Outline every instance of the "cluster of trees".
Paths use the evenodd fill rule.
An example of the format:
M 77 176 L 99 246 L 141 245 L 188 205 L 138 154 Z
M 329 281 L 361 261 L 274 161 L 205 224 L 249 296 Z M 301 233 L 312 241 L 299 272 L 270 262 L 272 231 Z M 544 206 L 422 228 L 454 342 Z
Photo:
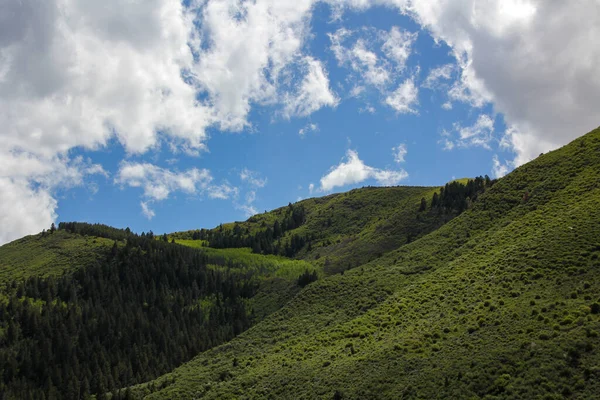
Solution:
M 310 271 L 306 269 L 303 274 L 298 277 L 297 282 L 298 286 L 299 286 L 303 288 L 309 284 L 317 280 L 318 276 L 316 271 Z
M 102 399 L 105 393 L 154 378 L 171 370 L 200 352 L 229 340 L 250 326 L 252 318 L 245 305 L 258 289 L 253 278 L 241 279 L 225 269 L 209 269 L 207 257 L 203 252 L 185 247 L 101 225 L 68 223 L 60 224 L 59 228 L 82 234 L 95 235 L 116 239 L 114 245 L 104 258 L 63 276 L 9 282 L 2 291 L 7 300 L 0 303 L 0 392 L 9 398 L 30 399 L 80 399 L 95 394 Z
M 451 212 L 456 212 L 460 213 L 469 208 L 472 203 L 476 201 L 478 196 L 483 193 L 486 189 L 491 187 L 496 181 L 489 178 L 486 174 L 484 177 L 480 176 L 464 184 L 458 181 L 448 183 L 440 189 L 440 193 L 434 193 L 431 202 L 431 209 L 443 210 Z M 426 208 L 426 201 L 422 198 L 420 209 L 423 212 Z
M 306 245 L 310 240 L 310 238 L 294 234 L 289 237 L 289 240 L 282 240 L 284 234 L 288 231 L 298 228 L 305 222 L 306 216 L 305 210 L 303 205 L 294 205 L 290 203 L 285 209 L 282 220 L 276 220 L 271 227 L 264 222 L 258 232 L 251 233 L 249 228 L 243 228 L 240 224 L 236 223 L 232 229 L 224 229 L 222 225 L 215 229 L 211 230 L 202 229 L 191 232 L 191 238 L 194 240 L 205 240 L 209 243 L 210 247 L 217 248 L 230 248 L 251 247 L 254 253 L 263 254 L 272 254 L 292 257 Z

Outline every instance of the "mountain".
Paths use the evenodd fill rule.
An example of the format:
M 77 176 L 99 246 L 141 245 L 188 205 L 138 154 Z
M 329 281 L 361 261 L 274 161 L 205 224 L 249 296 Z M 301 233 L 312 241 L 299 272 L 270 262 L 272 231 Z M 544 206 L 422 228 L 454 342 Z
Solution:
M 102 225 L 60 223 L 57 230 L 29 236 L 0 247 L 0 399 L 100 398 L 205 399 L 240 398 L 350 399 L 413 398 L 594 398 L 600 391 L 600 356 L 597 343 L 600 327 L 600 130 L 595 130 L 560 149 L 541 156 L 497 181 L 481 177 L 450 182 L 443 187 L 364 188 L 294 203 L 243 221 L 206 229 L 155 236 L 152 232 L 139 234 Z
M 474 202 L 469 209 L 436 230 L 370 262 L 310 284 L 281 309 L 231 341 L 201 354 L 171 373 L 133 389 L 133 395 L 145 395 L 147 399 L 202 398 L 211 399 L 234 398 L 359 399 L 406 398 L 595 398 L 600 391 L 600 355 L 598 341 L 600 326 L 600 130 L 595 130 L 558 150 L 544 154 L 501 179 Z

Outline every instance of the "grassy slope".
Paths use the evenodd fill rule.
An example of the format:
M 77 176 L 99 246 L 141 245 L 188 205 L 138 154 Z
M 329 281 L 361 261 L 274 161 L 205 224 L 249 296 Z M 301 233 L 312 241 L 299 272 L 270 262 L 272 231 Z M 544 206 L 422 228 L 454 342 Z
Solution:
M 592 305 L 600 300 L 600 130 L 596 130 L 562 149 L 546 154 L 503 178 L 470 209 L 436 231 L 366 265 L 311 284 L 282 309 L 231 342 L 204 353 L 151 385 L 157 389 L 149 398 L 332 398 L 337 390 L 345 399 L 386 398 L 563 398 L 593 398 L 600 390 L 600 352 L 598 341 L 600 314 L 591 313 Z
M 58 275 L 81 266 L 87 265 L 98 256 L 111 248 L 113 241 L 104 238 L 86 237 L 68 233 L 64 231 L 57 231 L 52 234 L 48 233 L 43 237 L 39 234 L 24 237 L 0 247 L 0 283 L 28 278 L 32 276 L 45 277 L 51 275 Z
M 289 240 L 292 235 L 313 236 L 317 238 L 312 244 L 312 250 L 308 251 L 307 247 L 296 256 L 305 259 L 322 268 L 327 264 L 325 271 L 329 275 L 370 261 L 385 253 L 434 230 L 454 216 L 418 212 L 421 198 L 425 197 L 430 202 L 432 194 L 440 188 L 428 187 L 402 187 L 380 188 L 367 187 L 348 192 L 304 200 L 298 203 L 304 206 L 306 211 L 306 224 L 285 233 L 283 241 Z M 247 229 L 252 233 L 270 226 L 284 215 L 286 206 L 272 211 L 256 215 L 244 222 L 237 222 L 243 230 Z M 222 225 L 224 229 L 233 229 L 234 223 Z M 182 233 L 174 233 L 176 237 Z

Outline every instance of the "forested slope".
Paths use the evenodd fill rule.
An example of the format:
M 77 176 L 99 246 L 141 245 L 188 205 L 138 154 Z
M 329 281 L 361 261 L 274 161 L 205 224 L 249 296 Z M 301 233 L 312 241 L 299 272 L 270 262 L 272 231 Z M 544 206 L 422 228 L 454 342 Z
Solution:
M 172 373 L 135 389 L 134 394 L 152 399 L 195 398 L 217 399 L 230 398 L 362 399 L 401 398 L 595 398 L 600 391 L 600 351 L 598 347 L 600 323 L 600 130 L 596 130 L 556 151 L 541 156 L 504 177 L 477 199 L 470 208 L 437 230 L 357 268 L 312 283 L 282 309 L 228 343 L 201 354 Z
M 0 399 L 88 398 L 92 393 L 102 396 L 118 388 L 145 381 L 171 370 L 200 352 L 227 341 L 282 305 L 289 297 L 280 297 L 279 290 L 290 296 L 298 290 L 296 278 L 311 265 L 301 261 L 279 260 L 252 260 L 229 257 L 158 240 L 151 234 L 134 235 L 128 230 L 78 223 L 61 223 L 58 230 L 28 237 L 0 247 L 0 258 L 3 284 L 0 294 Z M 259 289 L 264 280 L 282 273 L 286 278 Z M 295 279 L 288 275 L 297 271 Z

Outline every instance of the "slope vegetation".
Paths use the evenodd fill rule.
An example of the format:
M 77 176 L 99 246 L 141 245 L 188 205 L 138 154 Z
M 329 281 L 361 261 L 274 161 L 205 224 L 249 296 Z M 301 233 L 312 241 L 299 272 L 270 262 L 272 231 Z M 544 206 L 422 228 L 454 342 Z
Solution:
M 441 213 L 419 212 L 421 200 L 431 201 L 432 195 L 440 188 L 428 187 L 398 187 L 384 188 L 366 187 L 345 193 L 335 194 L 320 198 L 312 198 L 252 217 L 246 221 L 222 225 L 212 230 L 203 230 L 173 233 L 169 236 L 179 239 L 195 239 L 206 240 L 210 247 L 251 247 L 255 253 L 278 254 L 310 261 L 329 275 L 363 264 L 416 239 L 436 229 L 455 216 L 458 212 L 451 210 Z
M 278 311 L 228 343 L 201 354 L 172 373 L 137 388 L 130 395 L 152 399 L 197 398 L 215 399 L 286 398 L 304 399 L 457 398 L 595 398 L 600 391 L 600 352 L 598 341 L 600 330 L 600 133 L 598 129 L 556 151 L 543 155 L 498 181 L 465 212 L 433 232 L 357 268 L 312 283 Z
M 33 276 L 44 277 L 52 275 L 60 275 L 81 265 L 87 265 L 100 256 L 108 252 L 113 244 L 113 240 L 88 236 L 75 235 L 65 231 L 57 231 L 53 234 L 49 233 L 27 236 L 0 247 L 0 284 L 17 279 L 25 279 Z

